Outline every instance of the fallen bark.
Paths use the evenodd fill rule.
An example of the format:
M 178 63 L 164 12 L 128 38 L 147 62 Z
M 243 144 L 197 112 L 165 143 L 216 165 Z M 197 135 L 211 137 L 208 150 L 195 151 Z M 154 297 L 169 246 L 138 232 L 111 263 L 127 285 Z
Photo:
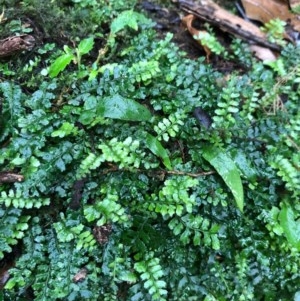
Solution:
M 209 23 L 241 39 L 266 47 L 275 51 L 281 51 L 281 46 L 275 44 L 268 41 L 266 34 L 261 31 L 257 26 L 227 11 L 216 4 L 213 1 L 207 0 L 194 1 L 190 0 L 178 0 L 181 9 L 186 12 L 194 15 L 200 19 Z

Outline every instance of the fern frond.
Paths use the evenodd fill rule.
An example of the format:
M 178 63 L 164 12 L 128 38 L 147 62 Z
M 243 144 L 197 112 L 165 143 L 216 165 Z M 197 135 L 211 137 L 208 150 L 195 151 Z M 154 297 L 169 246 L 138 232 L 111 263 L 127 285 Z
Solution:
M 220 98 L 217 103 L 218 108 L 215 111 L 216 116 L 213 117 L 214 122 L 213 126 L 217 128 L 224 128 L 224 127 L 228 128 L 235 125 L 236 121 L 234 115 L 241 110 L 239 108 L 241 95 L 240 94 L 236 87 L 238 84 L 238 78 L 233 77 L 229 82 L 227 87 L 224 87 L 220 96 Z
M 134 63 L 129 69 L 128 71 L 130 75 L 132 78 L 132 83 L 136 82 L 138 83 L 143 82 L 146 84 L 150 84 L 152 78 L 153 78 L 157 77 L 160 73 L 159 62 L 155 60 L 151 60 L 153 61 L 139 61 L 138 63 Z
M 114 138 L 107 142 L 103 142 L 102 144 L 98 145 L 98 148 L 102 150 L 102 157 L 101 155 L 103 161 L 112 162 L 118 163 L 120 168 L 128 168 L 133 167 L 138 168 L 141 163 L 141 153 L 138 149 L 140 144 L 138 140 L 133 140 L 133 137 L 129 137 L 123 141 L 118 141 L 118 139 Z
M 88 222 L 97 221 L 97 226 L 101 226 L 105 224 L 110 222 L 117 223 L 126 223 L 130 217 L 126 213 L 125 209 L 119 202 L 119 196 L 115 191 L 102 187 L 101 191 L 101 196 L 96 199 L 94 205 L 86 205 L 84 208 L 84 216 Z
M 10 253 L 12 250 L 12 246 L 17 244 L 19 240 L 23 238 L 28 227 L 28 223 L 30 216 L 22 214 L 22 210 L 15 208 L 6 208 L 4 209 L 0 207 L 0 259 L 4 258 L 4 252 Z
M 165 275 L 160 263 L 159 259 L 155 257 L 153 252 L 149 252 L 145 259 L 145 260 L 139 261 L 135 263 L 134 268 L 140 275 L 140 277 L 144 282 L 144 287 L 149 293 L 152 297 L 152 300 L 158 300 L 162 301 L 167 300 L 166 297 L 167 293 L 166 286 L 166 282 L 161 278 Z
M 298 167 L 294 166 L 290 160 L 286 158 L 285 158 L 281 155 L 277 155 L 271 163 L 270 163 L 272 167 L 278 170 L 277 174 L 279 175 L 286 184 L 287 189 L 288 189 L 293 192 L 294 197 L 299 196 L 300 194 L 300 180 L 299 171 Z
M 104 160 L 105 159 L 101 156 L 97 156 L 93 153 L 89 153 L 86 158 L 82 160 L 78 169 L 77 172 L 76 178 L 79 179 L 83 177 L 88 174 L 91 170 L 94 170 L 98 168 Z
M 186 116 L 185 113 L 181 112 L 176 112 L 173 114 L 169 114 L 168 118 L 164 118 L 160 121 L 159 121 L 157 125 L 154 126 L 154 129 L 157 134 L 157 139 L 160 140 L 169 141 L 170 137 L 174 138 L 175 137 L 176 137 L 180 129 L 180 128 L 184 123 L 183 121 Z
M 191 241 L 196 246 L 203 245 L 211 248 L 215 250 L 220 250 L 220 244 L 217 233 L 218 233 L 219 227 L 218 225 L 214 224 L 211 225 L 210 221 L 198 215 L 191 214 L 187 214 L 181 217 L 173 217 L 168 224 L 169 228 L 173 231 L 174 235 L 179 236 L 179 240 L 185 245 L 189 244 Z
M 28 208 L 26 209 L 33 208 L 39 208 L 50 204 L 50 199 L 48 198 L 38 198 L 40 197 L 32 198 L 27 198 L 22 195 L 21 191 L 14 192 L 11 188 L 8 192 L 4 191 L 1 192 L 0 200 L 0 204 L 5 204 L 6 207 L 14 206 L 12 207 L 16 208 Z

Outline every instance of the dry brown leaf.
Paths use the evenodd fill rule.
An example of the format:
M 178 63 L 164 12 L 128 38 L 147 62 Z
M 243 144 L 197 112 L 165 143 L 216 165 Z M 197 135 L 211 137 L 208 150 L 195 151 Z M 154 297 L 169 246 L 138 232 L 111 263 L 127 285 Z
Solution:
M 110 224 L 104 224 L 106 225 L 99 226 L 95 226 L 93 229 L 93 234 L 96 240 L 102 245 L 106 244 L 108 242 L 110 234 L 111 234 L 112 230 L 112 225 Z
M 263 61 L 274 61 L 276 60 L 276 56 L 275 55 L 270 49 L 257 45 L 250 45 L 249 47 L 251 51 L 252 52 L 253 52 L 255 56 L 259 59 Z
M 87 275 L 88 271 L 86 267 L 81 268 L 76 274 L 75 274 L 73 278 L 73 282 L 76 283 L 83 281 L 84 281 Z
M 263 23 L 267 23 L 272 19 L 278 18 L 282 20 L 290 23 L 296 31 L 300 31 L 300 19 L 294 14 L 290 12 L 288 4 L 281 2 L 277 0 L 241 0 L 247 16 L 248 18 L 259 21 Z M 298 1 L 299 4 L 299 0 Z
M 199 30 L 198 30 L 192 26 L 192 23 L 195 18 L 196 20 L 196 17 L 194 15 L 190 14 L 182 18 L 182 23 L 184 26 L 189 32 L 193 37 L 198 36 L 201 34 L 207 34 L 207 31 Z M 211 53 L 211 50 L 206 46 L 201 43 L 201 39 L 196 39 L 196 40 L 203 48 L 206 54 L 206 58 L 208 62 Z

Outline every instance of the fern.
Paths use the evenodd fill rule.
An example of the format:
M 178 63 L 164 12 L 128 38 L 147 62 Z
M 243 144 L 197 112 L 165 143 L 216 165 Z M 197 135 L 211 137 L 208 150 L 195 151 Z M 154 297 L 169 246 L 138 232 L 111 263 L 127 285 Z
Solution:
M 187 214 L 179 218 L 175 217 L 171 219 L 168 225 L 171 230 L 173 231 L 174 235 L 179 236 L 179 240 L 185 245 L 186 245 L 192 242 L 195 246 L 200 245 L 204 245 L 210 247 L 215 250 L 220 250 L 220 244 L 217 233 L 219 229 L 218 225 L 210 225 L 209 220 L 205 219 L 200 216 L 195 216 L 191 214 Z
M 232 126 L 235 125 L 236 121 L 234 117 L 237 112 L 239 112 L 239 105 L 240 93 L 236 91 L 236 86 L 238 82 L 239 78 L 234 78 L 229 81 L 228 87 L 224 88 L 223 89 L 223 93 L 221 94 L 221 98 L 217 103 L 218 107 L 219 108 L 215 110 L 216 116 L 213 117 L 214 122 L 214 126 L 218 128 L 219 127 L 224 126 L 227 128 Z
M 153 253 L 150 252 L 143 261 L 139 261 L 135 263 L 134 268 L 139 274 L 144 283 L 143 285 L 144 287 L 152 297 L 152 300 L 168 300 L 164 297 L 167 295 L 166 282 L 161 279 L 164 274 L 158 258 L 155 258 Z
M 124 142 L 120 142 L 115 138 L 114 138 L 106 143 L 103 143 L 98 146 L 102 153 L 103 160 L 110 162 L 114 162 L 119 164 L 119 168 L 130 167 L 132 166 L 136 168 L 140 167 L 141 161 L 141 152 L 138 151 L 139 141 L 131 139 L 133 137 L 128 137 Z
M 85 206 L 84 211 L 84 215 L 88 222 L 96 221 L 98 226 L 102 226 L 108 222 L 121 223 L 126 223 L 129 219 L 128 214 L 127 216 L 125 209 L 118 202 L 119 198 L 118 194 L 114 191 L 110 191 L 110 189 L 103 187 L 100 191 L 102 198 L 97 198 L 94 205 L 89 205 Z
M 41 206 L 45 206 L 50 204 L 50 199 L 48 198 L 26 198 L 22 197 L 22 193 L 19 191 L 16 192 L 16 194 L 13 190 L 9 190 L 9 192 L 3 191 L 1 193 L 0 199 L 0 203 L 5 204 L 6 208 L 11 206 L 14 208 L 28 208 L 26 209 L 33 208 L 40 208 Z
M 178 133 L 180 128 L 183 124 L 183 119 L 186 117 L 184 113 L 180 112 L 177 112 L 172 115 L 171 116 L 170 114 L 168 118 L 163 118 L 158 124 L 154 126 L 154 129 L 157 134 L 157 139 L 160 140 L 169 141 L 170 137 L 175 138 Z
M 71 4 L 68 17 L 60 20 L 77 20 L 76 24 L 87 24 L 89 29 L 80 28 L 73 39 L 78 45 L 77 49 L 65 48 L 80 68 L 69 67 L 62 72 L 55 59 L 61 52 L 58 45 L 33 49 L 29 55 L 31 63 L 22 55 L 7 65 L 1 76 L 0 169 L 23 175 L 24 182 L 0 183 L 0 257 L 4 262 L 20 251 L 3 293 L 10 300 L 171 300 L 292 300 L 296 298 L 300 266 L 298 225 L 299 171 L 299 48 L 286 44 L 277 62 L 269 66 L 258 62 L 247 53 L 243 43 L 235 42 L 232 55 L 226 53 L 224 60 L 233 60 L 247 66 L 225 75 L 205 63 L 203 58 L 191 61 L 172 41 L 172 33 L 158 41 L 149 21 L 133 10 L 133 2 L 115 1 L 109 4 L 103 0 L 90 2 L 84 1 Z M 194 113 L 195 109 L 201 111 L 209 121 L 207 127 Z M 57 74 L 52 78 L 48 76 L 47 66 L 55 65 Z M 13 83 L 8 68 L 18 75 L 19 84 Z M 73 31 L 75 22 L 69 22 L 68 28 L 60 31 L 68 34 Z M 22 9 L 34 4 L 36 0 L 24 1 Z M 66 6 L 62 3 L 56 9 L 60 16 Z M 14 68 L 22 62 L 25 68 Z
M 95 249 L 96 241 L 91 230 L 86 227 L 82 224 L 77 221 L 79 220 L 73 220 L 71 216 L 67 219 L 62 215 L 62 219 L 58 222 L 53 224 L 54 229 L 56 230 L 57 236 L 58 241 L 63 243 L 73 241 L 75 240 L 76 244 L 76 249 L 80 251 L 83 247 L 84 249 L 90 252 Z
M 3 95 L 3 100 L 0 102 L 3 107 L 1 114 L 1 119 L 0 124 L 1 128 L 0 135 L 1 133 L 0 142 L 5 141 L 11 132 L 13 132 L 17 124 L 17 118 L 25 111 L 21 104 L 23 99 L 22 90 L 17 86 L 12 83 L 6 82 L 0 82 L 0 90 Z M 0 163 L 1 161 L 1 155 L 0 157 Z M 5 119 L 5 124 L 4 122 Z
M 158 76 L 156 75 L 160 72 L 159 65 L 159 64 L 157 60 L 152 60 L 154 61 L 141 61 L 132 65 L 133 66 L 128 69 L 129 75 L 133 78 L 134 82 L 136 82 L 140 83 L 141 81 L 145 83 L 146 85 L 151 83 L 152 78 Z
M 143 206 L 152 211 L 159 213 L 163 216 L 172 216 L 175 214 L 181 216 L 185 212 L 192 212 L 193 208 L 195 204 L 195 195 L 187 193 L 191 188 L 195 187 L 198 183 L 197 179 L 192 179 L 188 177 L 174 177 L 165 181 L 164 185 L 157 195 L 153 194 Z
M 286 184 L 287 189 L 288 189 L 293 192 L 293 196 L 296 197 L 299 195 L 300 188 L 300 184 L 299 169 L 295 166 L 287 159 L 280 155 L 277 155 L 271 163 L 272 167 L 277 169 L 278 170 L 278 174 L 283 180 Z
M 98 157 L 93 153 L 89 153 L 87 157 L 81 162 L 79 168 L 77 172 L 77 179 L 79 179 L 83 177 L 89 173 L 90 171 L 95 169 L 99 167 L 104 160 L 102 156 L 98 156 Z
M 23 215 L 21 209 L 11 208 L 0 208 L 0 239 L 1 243 L 0 252 L 0 259 L 3 259 L 4 255 L 4 252 L 12 252 L 12 246 L 16 245 L 24 236 L 24 234 L 29 227 L 27 222 L 30 218 L 30 215 Z

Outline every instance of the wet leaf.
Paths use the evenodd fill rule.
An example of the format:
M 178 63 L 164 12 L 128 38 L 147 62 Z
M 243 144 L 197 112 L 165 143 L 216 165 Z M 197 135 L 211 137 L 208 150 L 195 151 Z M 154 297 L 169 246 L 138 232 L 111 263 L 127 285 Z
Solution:
M 169 169 L 172 169 L 171 163 L 169 158 L 167 150 L 163 147 L 161 143 L 155 137 L 148 133 L 146 139 L 146 143 L 147 147 L 151 150 L 152 153 L 159 157 L 163 160 L 163 164 Z
M 65 69 L 67 65 L 71 62 L 74 56 L 72 55 L 74 54 L 66 53 L 57 58 L 51 65 L 49 69 L 49 74 L 51 78 L 56 77 L 59 73 Z
M 282 227 L 288 241 L 292 246 L 296 248 L 300 251 L 300 220 L 295 218 L 297 218 L 297 217 L 295 213 L 291 207 L 287 204 L 284 204 L 281 211 L 280 210 L 279 217 L 280 223 Z
M 94 39 L 92 37 L 82 40 L 78 46 L 78 50 L 80 54 L 80 55 L 87 54 L 93 47 L 94 43 Z
M 142 105 L 131 99 L 125 98 L 120 95 L 116 94 L 115 96 L 109 97 L 104 98 L 99 105 L 97 110 L 102 116 L 114 119 L 118 119 L 132 121 L 148 121 L 151 117 L 151 113 L 147 108 Z
M 300 22 L 296 15 L 290 12 L 289 7 L 287 2 L 282 2 L 274 0 L 242 0 L 242 3 L 248 18 L 259 21 L 263 23 L 266 23 L 273 19 L 277 18 L 286 21 L 290 21 L 293 26 L 295 30 L 300 30 Z M 291 2 L 296 2 L 295 0 Z
M 212 145 L 207 145 L 203 147 L 202 154 L 205 160 L 206 160 L 215 168 L 218 173 L 223 179 L 226 184 L 231 191 L 235 199 L 237 207 L 242 211 L 244 206 L 244 197 L 243 188 L 239 172 L 234 162 L 228 154 L 226 154 L 225 150 L 216 147 Z

